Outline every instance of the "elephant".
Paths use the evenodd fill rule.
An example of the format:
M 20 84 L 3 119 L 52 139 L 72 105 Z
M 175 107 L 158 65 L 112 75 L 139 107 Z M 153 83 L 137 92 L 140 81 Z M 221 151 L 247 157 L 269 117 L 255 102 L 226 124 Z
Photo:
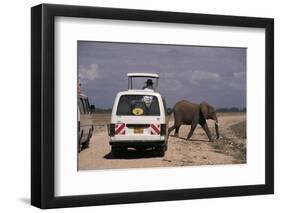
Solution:
M 186 140 L 189 140 L 192 136 L 195 129 L 198 123 L 199 123 L 204 130 L 208 137 L 210 142 L 212 142 L 213 141 L 212 136 L 209 129 L 206 121 L 207 119 L 211 119 L 215 121 L 215 127 L 217 138 L 218 140 L 219 138 L 219 130 L 218 126 L 219 126 L 218 120 L 215 109 L 214 107 L 210 105 L 206 102 L 205 101 L 199 104 L 195 104 L 190 102 L 186 100 L 182 100 L 182 101 L 177 102 L 173 108 L 170 113 L 174 112 L 174 124 L 172 127 L 168 128 L 168 136 L 175 128 L 175 136 L 178 136 L 179 129 L 181 125 L 188 124 L 186 125 L 191 125 L 191 128 Z

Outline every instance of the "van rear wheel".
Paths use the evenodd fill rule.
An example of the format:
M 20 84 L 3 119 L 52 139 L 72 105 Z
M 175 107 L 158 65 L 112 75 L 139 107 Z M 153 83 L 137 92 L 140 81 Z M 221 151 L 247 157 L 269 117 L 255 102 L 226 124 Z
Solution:
M 169 150 L 168 149 L 168 143 L 167 143 L 163 146 L 165 147 L 165 151 Z
M 112 146 L 111 149 L 111 154 L 115 157 L 119 156 L 122 150 L 121 147 Z
M 166 149 L 165 146 L 158 146 L 157 149 L 158 152 L 160 157 L 164 157 Z

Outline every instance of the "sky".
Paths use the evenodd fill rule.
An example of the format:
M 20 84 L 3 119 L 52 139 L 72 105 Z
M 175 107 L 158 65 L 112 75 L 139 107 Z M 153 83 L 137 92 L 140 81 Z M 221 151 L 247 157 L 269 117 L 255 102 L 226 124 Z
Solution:
M 113 104 L 116 94 L 120 91 L 127 90 L 127 73 L 132 72 L 158 73 L 160 77 L 158 91 L 165 97 L 168 107 L 173 107 L 179 100 L 187 100 L 195 103 L 199 103 L 205 101 L 217 108 L 228 107 L 236 107 L 241 108 L 246 107 L 246 48 L 215 47 L 199 46 L 177 45 L 155 44 L 123 43 L 106 42 L 84 41 L 78 41 L 78 75 L 83 93 L 89 97 L 90 102 L 98 108 L 111 108 Z

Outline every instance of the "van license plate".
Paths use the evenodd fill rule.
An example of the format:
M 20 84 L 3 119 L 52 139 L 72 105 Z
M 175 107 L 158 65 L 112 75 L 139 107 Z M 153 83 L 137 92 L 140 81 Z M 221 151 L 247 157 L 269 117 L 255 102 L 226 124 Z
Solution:
M 143 134 L 143 128 L 134 128 L 134 134 Z

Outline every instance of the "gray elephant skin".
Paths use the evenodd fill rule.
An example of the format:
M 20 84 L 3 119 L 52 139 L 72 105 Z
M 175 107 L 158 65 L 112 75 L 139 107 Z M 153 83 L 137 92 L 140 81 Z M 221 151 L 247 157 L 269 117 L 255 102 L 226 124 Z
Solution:
M 186 100 L 183 100 L 176 103 L 171 112 L 172 113 L 173 111 L 174 115 L 174 125 L 168 129 L 168 136 L 175 128 L 175 136 L 178 136 L 178 133 L 181 125 L 191 125 L 191 128 L 189 133 L 187 137 L 187 140 L 191 138 L 195 129 L 198 124 L 203 128 L 208 137 L 210 142 L 213 141 L 212 136 L 209 129 L 206 121 L 207 119 L 211 119 L 215 121 L 215 127 L 217 138 L 218 140 L 219 138 L 219 128 L 218 119 L 216 113 L 215 108 L 207 103 L 208 102 L 203 102 L 199 104 L 195 104 L 190 102 Z

